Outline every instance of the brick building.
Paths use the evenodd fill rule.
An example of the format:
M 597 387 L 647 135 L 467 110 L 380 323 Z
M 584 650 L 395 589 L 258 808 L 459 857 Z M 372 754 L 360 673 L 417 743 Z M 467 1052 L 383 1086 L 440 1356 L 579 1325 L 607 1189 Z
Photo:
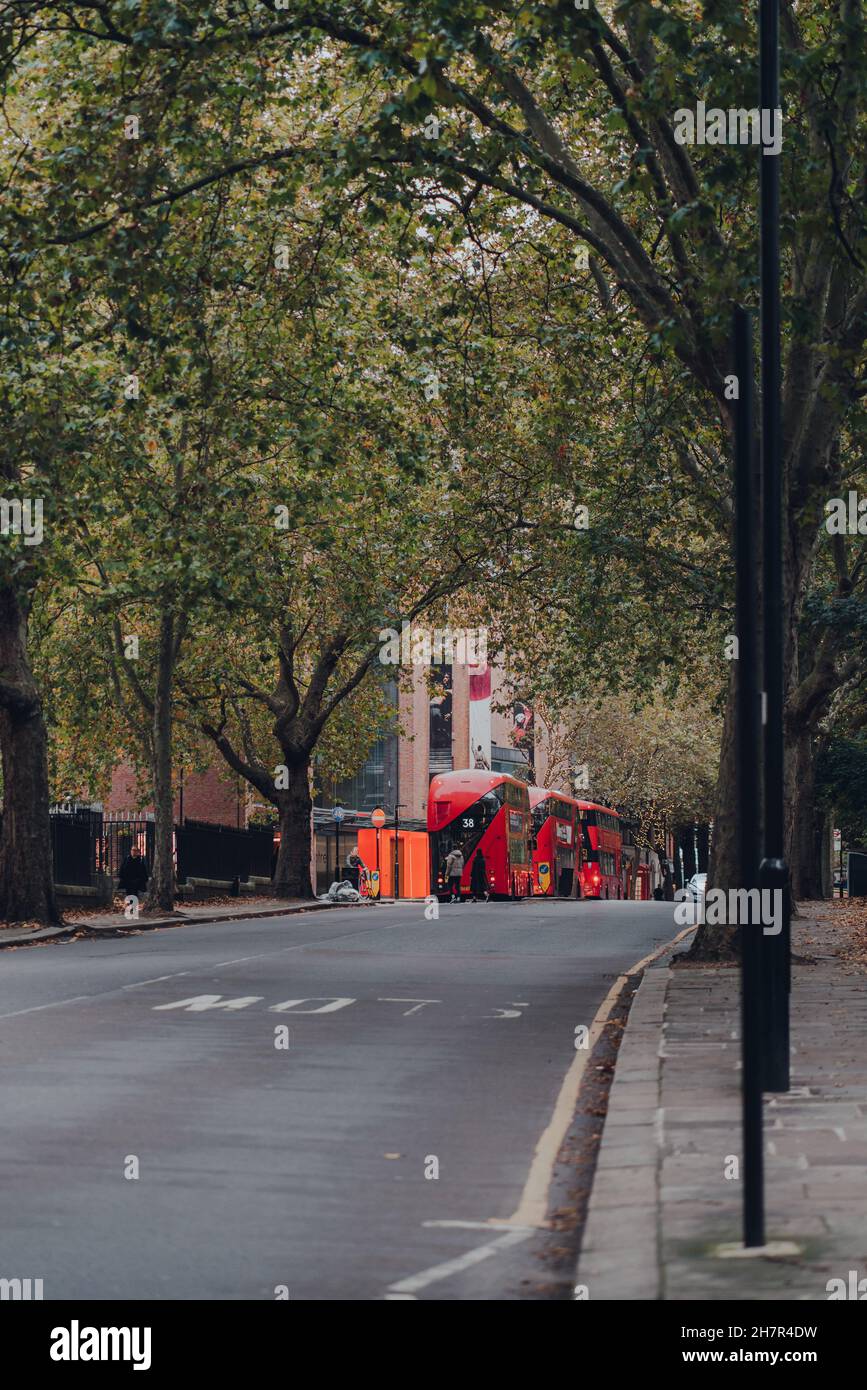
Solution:
M 202 773 L 188 772 L 180 779 L 174 807 L 175 821 L 194 820 L 229 826 L 245 827 L 248 819 L 249 789 L 246 783 L 218 761 Z M 131 764 L 122 763 L 114 769 L 110 792 L 104 803 L 105 812 L 114 816 L 142 814 L 153 811 L 147 779 L 142 784 Z
M 438 772 L 471 767 L 481 759 L 494 770 L 508 773 L 544 785 L 548 770 L 548 741 L 544 729 L 533 725 L 532 709 L 522 701 L 506 701 L 503 673 L 497 669 L 452 662 L 439 667 L 411 666 L 409 687 L 401 690 L 393 680 L 387 687 L 403 736 L 386 729 L 363 760 L 354 776 L 319 793 L 315 803 L 320 812 L 339 802 L 363 814 L 381 805 L 391 817 L 398 801 L 402 822 L 425 822 L 429 779 Z M 175 799 L 175 821 L 190 820 L 243 828 L 256 810 L 266 809 L 255 791 L 216 756 L 212 765 L 204 772 L 188 772 L 181 777 Z M 114 771 L 104 810 L 114 817 L 153 812 L 148 788 L 129 763 L 121 763 Z M 482 699 L 471 700 L 471 683 L 475 682 L 474 695 L 482 691 Z
M 411 666 L 411 688 L 391 691 L 403 736 L 385 732 L 356 775 L 317 797 L 316 806 L 329 807 L 337 801 L 364 813 L 380 805 L 392 816 L 396 800 L 401 803 L 401 821 L 425 821 L 429 781 L 436 773 L 481 765 L 544 785 L 549 771 L 549 740 L 545 730 L 533 724 L 533 711 L 526 703 L 506 699 L 503 673 L 496 668 L 476 667 L 456 662 L 439 667 Z

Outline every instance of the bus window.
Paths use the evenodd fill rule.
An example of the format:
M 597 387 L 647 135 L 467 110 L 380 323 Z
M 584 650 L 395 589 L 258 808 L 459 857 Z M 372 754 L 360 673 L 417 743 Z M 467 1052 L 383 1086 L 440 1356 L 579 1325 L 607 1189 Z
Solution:
M 490 826 L 502 805 L 501 795 L 502 787 L 495 787 L 486 793 L 476 802 L 459 814 L 440 832 L 439 845 L 441 856 L 445 859 L 452 848 L 461 847 L 466 861 L 470 858 L 486 829 Z

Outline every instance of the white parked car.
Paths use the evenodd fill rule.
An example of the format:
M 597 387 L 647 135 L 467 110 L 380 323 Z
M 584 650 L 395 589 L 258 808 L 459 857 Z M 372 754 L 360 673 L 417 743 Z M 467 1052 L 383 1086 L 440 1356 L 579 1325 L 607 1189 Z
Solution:
M 705 894 L 707 877 L 707 873 L 697 873 L 691 878 L 686 885 L 685 892 L 691 896 L 694 902 L 698 902 Z

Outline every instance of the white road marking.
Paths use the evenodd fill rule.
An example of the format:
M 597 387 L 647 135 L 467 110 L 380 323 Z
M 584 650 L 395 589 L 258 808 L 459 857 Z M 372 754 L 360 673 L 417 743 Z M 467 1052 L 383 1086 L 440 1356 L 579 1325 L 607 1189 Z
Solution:
M 359 936 L 363 936 L 379 928 L 373 925 L 366 929 L 345 933 L 337 937 L 319 938 L 259 955 L 202 966 L 201 973 L 248 960 L 263 958 L 305 949 L 312 946 L 320 946 L 325 939 L 329 944 L 351 940 Z M 128 986 L 119 986 L 108 990 L 98 991 L 90 995 L 76 996 L 21 1010 L 14 1011 L 0 1015 L 1 1020 L 68 1004 L 107 998 L 122 991 Z M 185 970 L 158 977 L 159 981 L 186 976 L 194 972 Z M 238 925 L 238 923 L 214 923 L 205 925 Z M 139 935 L 132 939 L 141 942 L 145 939 Z M 247 922 L 251 921 L 255 923 L 257 919 L 242 919 Z
M 155 1011 L 160 1011 L 176 1009 L 182 1009 L 193 1012 L 203 1012 L 211 1009 L 232 1010 L 239 1010 L 262 1000 L 264 996 L 245 996 L 234 998 L 225 998 L 218 994 L 204 994 L 151 1007 Z
M 501 1019 L 508 1018 L 517 1018 L 522 1017 L 522 1012 L 518 1009 L 506 1009 L 497 1007 L 494 1013 L 480 1017 L 484 1019 L 492 1019 L 497 1018 Z
M 379 997 L 377 1002 L 404 1002 L 413 1003 L 417 1006 L 404 1012 L 403 1016 L 405 1017 L 418 1011 L 427 1004 L 444 1002 L 440 1000 L 422 999 L 391 997 Z
M 606 996 L 591 1024 L 587 1049 L 577 1052 L 564 1078 L 550 1121 L 540 1137 L 517 1209 L 505 1222 L 493 1217 L 489 1225 L 528 1226 L 546 1229 L 550 1224 L 547 1219 L 548 1196 L 558 1153 L 573 1119 L 585 1067 L 626 983 L 629 979 L 696 929 L 695 924 L 687 927 L 675 937 L 644 958 L 619 977 Z
M 291 1012 L 298 1014 L 310 1015 L 330 1013 L 346 1007 L 357 1001 L 350 997 L 323 996 L 287 1000 L 273 1006 L 269 1006 L 270 1011 Z M 330 1000 L 320 1008 L 310 1009 L 296 1009 L 296 1005 L 307 1002 L 313 1002 L 319 999 Z
M 71 998 L 57 1001 L 12 1012 L 0 1015 L 0 1020 L 25 1015 L 30 1013 L 61 1006 L 67 1004 L 92 998 L 93 996 L 76 996 Z
M 141 987 L 151 984 L 190 974 L 189 970 L 174 974 L 170 974 L 143 981 L 132 983 L 120 987 L 125 990 Z
M 461 1272 L 512 1246 L 527 1240 L 534 1232 L 530 1229 L 513 1229 L 497 1239 L 476 1248 L 459 1257 L 431 1267 L 415 1275 L 397 1282 L 389 1287 L 389 1294 L 413 1293 Z
M 240 958 L 235 958 L 230 960 L 217 963 L 210 968 L 216 969 L 241 963 L 246 963 L 253 960 L 261 959 L 270 954 L 267 952 Z

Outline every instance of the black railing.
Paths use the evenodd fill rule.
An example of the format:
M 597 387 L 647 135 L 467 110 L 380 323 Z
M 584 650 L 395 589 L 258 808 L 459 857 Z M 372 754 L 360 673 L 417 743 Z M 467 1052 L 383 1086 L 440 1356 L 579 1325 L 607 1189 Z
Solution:
M 50 824 L 55 883 L 91 887 L 100 874 L 117 880 L 121 866 L 134 846 L 149 867 L 153 864 L 155 827 L 153 820 L 145 816 L 115 817 L 87 808 L 64 805 L 51 808 Z M 186 883 L 191 877 L 227 882 L 247 882 L 252 877 L 271 878 L 273 862 L 273 830 L 269 827 L 252 827 L 244 830 L 205 823 L 188 821 L 174 830 L 174 850 L 178 883 Z
M 274 837 L 271 827 L 253 827 L 243 830 L 200 822 L 187 822 L 176 830 L 177 882 L 184 883 L 190 878 L 246 882 L 252 877 L 271 878 Z
M 95 863 L 95 847 L 100 838 L 102 826 L 102 813 L 88 808 L 57 808 L 52 810 L 50 817 L 51 840 L 55 882 L 80 886 L 91 886 Z
M 153 864 L 155 827 L 152 820 L 142 816 L 138 817 L 104 819 L 99 836 L 94 847 L 94 872 L 106 874 L 117 880 L 121 866 L 134 846 L 149 866 Z

